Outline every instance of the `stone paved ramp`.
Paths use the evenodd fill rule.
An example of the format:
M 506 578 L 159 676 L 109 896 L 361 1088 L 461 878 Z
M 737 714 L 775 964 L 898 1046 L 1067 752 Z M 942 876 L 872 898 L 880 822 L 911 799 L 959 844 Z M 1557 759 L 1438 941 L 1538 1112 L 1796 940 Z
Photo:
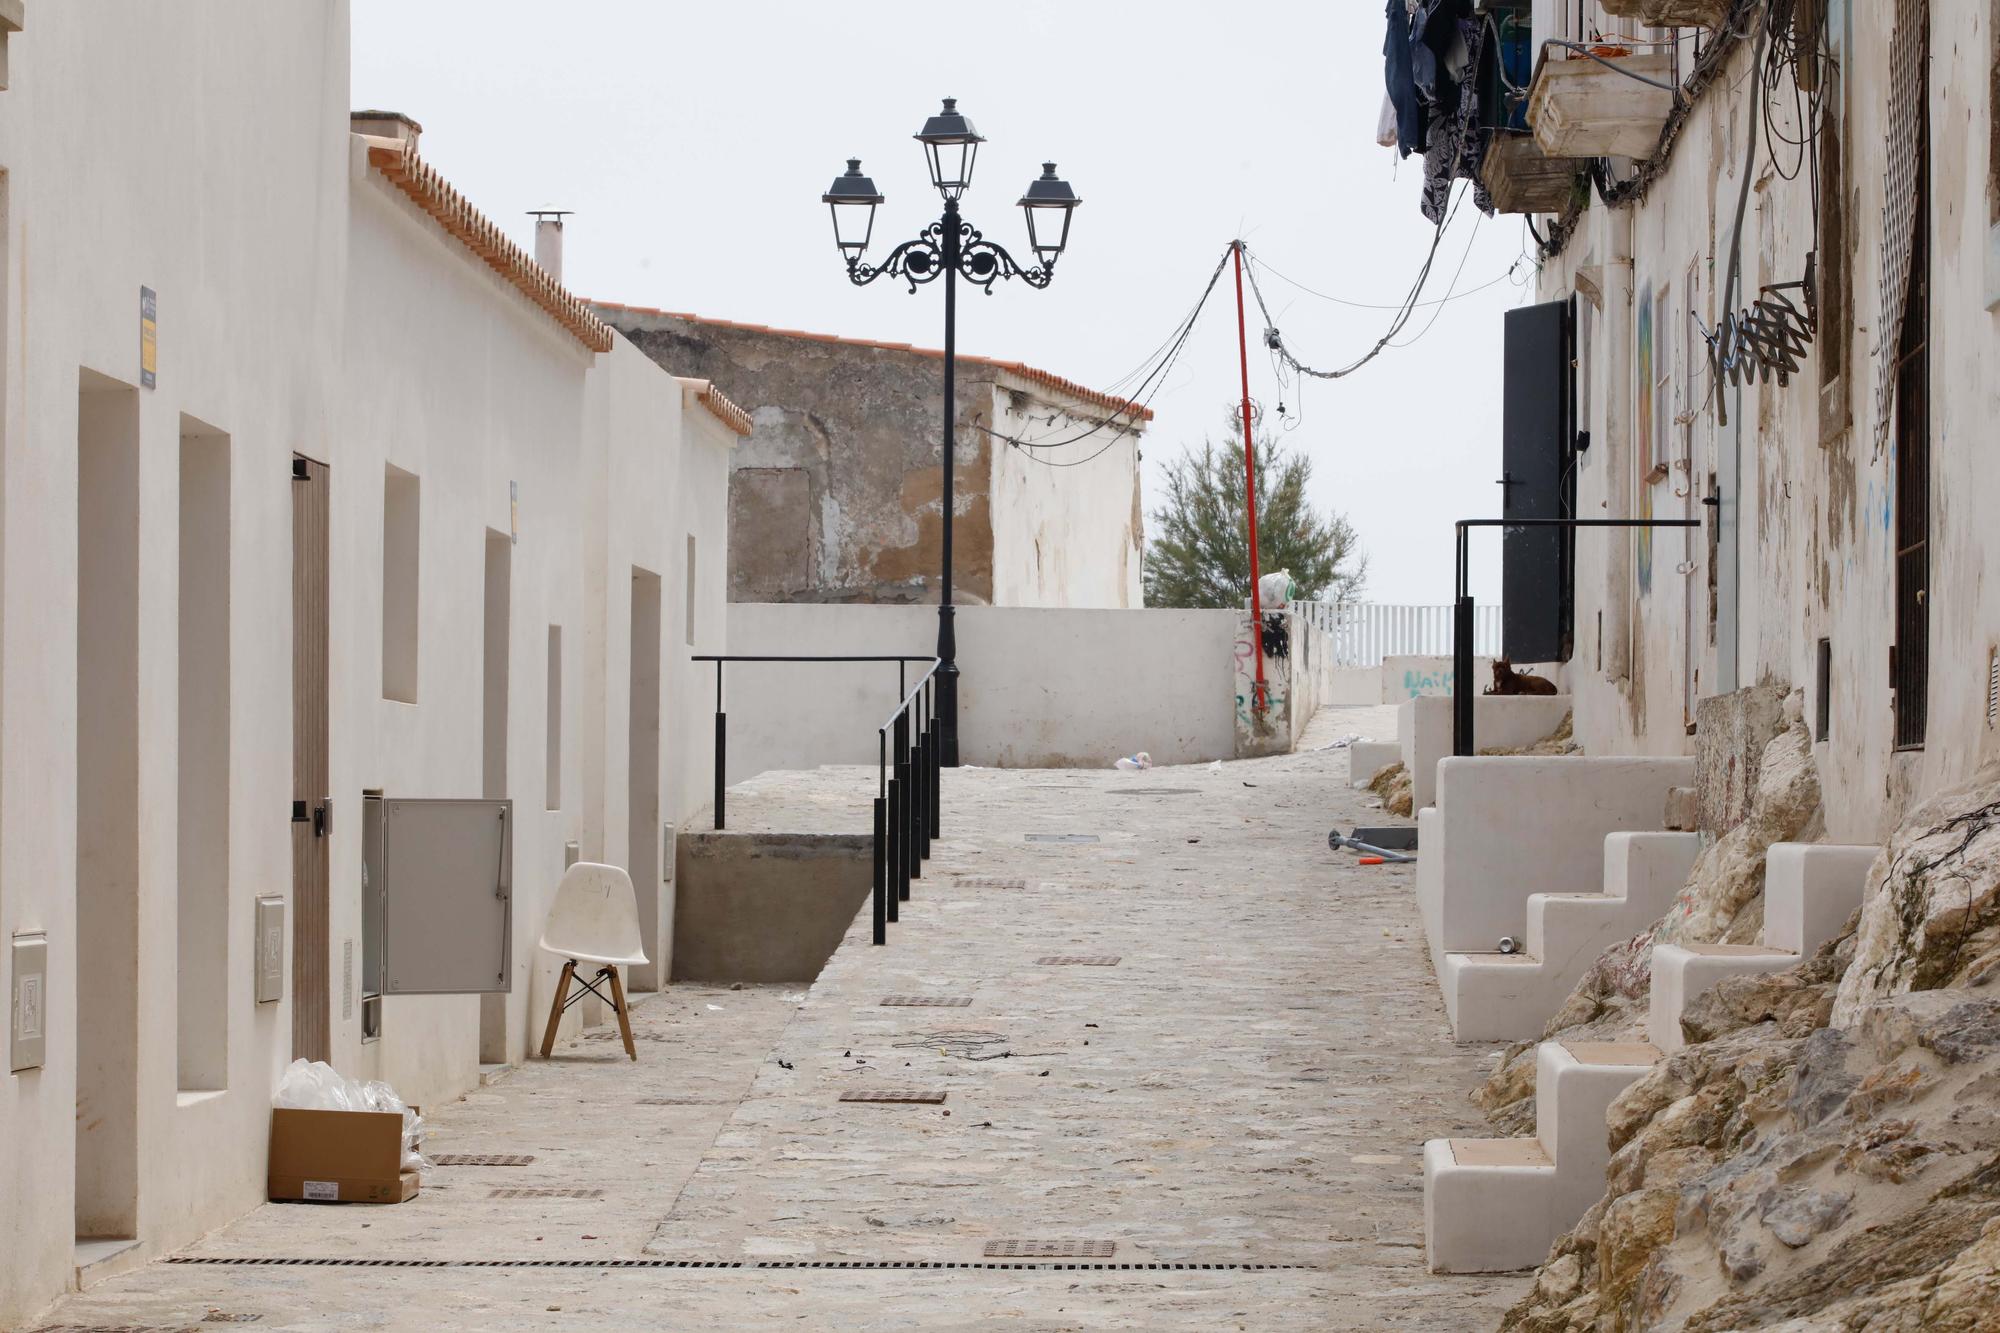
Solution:
M 578 1261 L 585 1267 L 397 1268 L 156 1264 L 70 1299 L 49 1324 L 191 1324 L 214 1308 L 274 1328 L 518 1328 L 574 1321 L 678 1329 L 1472 1329 L 1492 1327 L 1523 1279 L 1432 1278 L 1422 1270 L 1421 1142 L 1478 1128 L 1467 1098 L 1489 1053 L 1450 1045 L 1403 868 L 1363 869 L 1326 851 L 1326 828 L 1375 816 L 1346 782 L 1345 753 L 1309 751 L 1289 758 L 1141 773 L 960 771 L 945 775 L 947 833 L 885 950 L 867 944 L 865 915 L 802 1003 L 777 988 L 672 991 L 640 1007 L 641 1065 L 635 1070 L 599 1038 L 572 1043 L 569 1060 L 530 1067 L 435 1116 L 437 1151 L 537 1153 L 532 1168 L 440 1168 L 417 1201 L 391 1209 L 266 1206 L 190 1252 L 193 1256 Z M 994 1241 L 1111 1244 L 1112 1255 L 1078 1263 L 1161 1267 L 865 1269 L 883 1263 L 983 1264 Z M 493 1201 L 490 1189 L 515 1184 L 602 1188 L 603 1200 Z M 841 1093 L 890 1087 L 945 1093 L 941 1106 L 841 1102 Z M 964 1007 L 882 1007 L 896 994 L 968 997 Z M 1329 709 L 1305 743 L 1367 728 Z M 776 801 L 831 778 L 825 772 L 761 784 Z M 1041 963 L 1049 956 L 1117 958 L 1115 965 Z

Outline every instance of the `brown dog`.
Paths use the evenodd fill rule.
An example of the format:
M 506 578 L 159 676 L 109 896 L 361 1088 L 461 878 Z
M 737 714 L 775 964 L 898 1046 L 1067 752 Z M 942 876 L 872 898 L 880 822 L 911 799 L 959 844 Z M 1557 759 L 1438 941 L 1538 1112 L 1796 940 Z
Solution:
M 1503 657 L 1493 661 L 1494 683 L 1484 693 L 1499 696 L 1536 695 L 1554 696 L 1559 692 L 1555 682 L 1530 673 L 1514 671 L 1509 661 Z

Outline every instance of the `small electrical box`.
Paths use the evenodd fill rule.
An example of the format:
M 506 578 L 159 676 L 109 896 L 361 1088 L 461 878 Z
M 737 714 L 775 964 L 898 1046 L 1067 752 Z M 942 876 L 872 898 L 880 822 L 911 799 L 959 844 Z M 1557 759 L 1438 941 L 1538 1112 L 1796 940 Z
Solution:
M 284 997 L 285 981 L 286 927 L 286 899 L 277 895 L 261 895 L 256 900 L 256 1002 L 260 1004 L 277 1002 Z
M 363 807 L 363 995 L 503 993 L 511 988 L 511 801 L 490 799 L 408 798 L 369 796 Z
M 45 1059 L 48 987 L 47 980 L 47 942 L 45 932 L 17 933 L 12 940 L 10 964 L 11 990 L 10 1017 L 10 1071 L 15 1073 L 42 1067 Z

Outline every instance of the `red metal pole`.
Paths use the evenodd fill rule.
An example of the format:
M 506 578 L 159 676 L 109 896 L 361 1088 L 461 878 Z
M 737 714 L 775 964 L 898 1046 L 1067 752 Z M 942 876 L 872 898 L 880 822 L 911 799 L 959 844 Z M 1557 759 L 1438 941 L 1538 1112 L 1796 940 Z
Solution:
M 1260 572 L 1256 520 L 1254 438 L 1251 415 L 1242 273 L 1242 241 L 1233 244 L 1239 333 L 1239 356 L 1242 392 L 1241 417 L 1244 439 L 1246 482 L 1246 500 L 1251 586 L 1252 631 L 1255 659 L 1254 709 L 1261 713 L 1268 706 L 1262 638 L 1263 627 L 1259 583 Z

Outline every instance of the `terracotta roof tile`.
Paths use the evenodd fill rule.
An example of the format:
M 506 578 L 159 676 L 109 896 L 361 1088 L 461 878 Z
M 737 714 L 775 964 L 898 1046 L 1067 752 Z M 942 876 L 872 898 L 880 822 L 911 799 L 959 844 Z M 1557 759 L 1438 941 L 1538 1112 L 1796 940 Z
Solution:
M 678 376 L 683 388 L 684 402 L 691 401 L 700 405 L 722 422 L 726 427 L 739 436 L 747 436 L 752 432 L 753 422 L 750 413 L 729 399 L 708 380 Z
M 864 339 L 707 317 L 688 313 L 602 301 L 591 301 L 587 304 L 600 311 L 665 317 L 708 326 L 771 334 L 776 336 L 942 358 L 942 350 L 901 343 Z M 1140 422 L 1152 421 L 1154 414 L 1150 408 L 1128 399 L 1094 390 L 1073 380 L 1015 361 L 961 353 L 957 357 L 961 364 L 980 365 L 1007 372 L 1027 381 L 1101 407 Z
M 591 311 L 587 303 L 567 291 L 430 166 L 408 144 L 368 138 L 368 162 L 452 235 L 593 352 L 608 352 L 613 344 L 613 331 Z

